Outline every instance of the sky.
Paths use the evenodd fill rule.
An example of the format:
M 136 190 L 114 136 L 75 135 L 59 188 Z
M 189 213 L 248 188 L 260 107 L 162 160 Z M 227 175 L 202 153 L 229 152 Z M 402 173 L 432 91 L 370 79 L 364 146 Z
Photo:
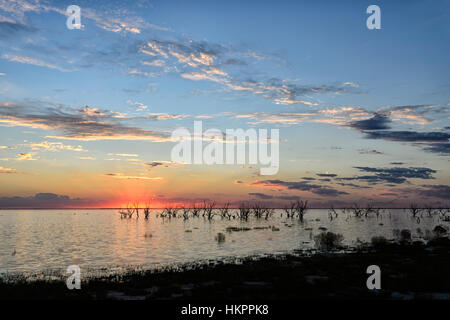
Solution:
M 446 1 L 185 1 L 78 1 L 0 0 L 0 208 L 30 208 L 121 207 L 132 201 L 157 207 L 194 204 L 207 200 L 236 205 L 247 200 L 281 208 L 298 199 L 308 200 L 312 207 L 347 206 L 354 204 L 404 208 L 412 203 L 441 207 L 450 205 L 450 58 L 450 3 Z M 176 144 L 171 134 L 181 127 L 193 133 L 195 121 L 202 121 L 203 130 L 258 129 L 279 129 L 279 171 L 273 175 L 261 175 L 261 164 L 192 164 L 172 159 L 171 152 Z M 368 29 L 366 8 L 373 4 L 379 5 L 382 29 Z M 66 23 L 70 15 L 65 11 L 70 4 L 80 6 L 81 29 L 69 29 Z M 212 142 L 203 137 L 203 147 Z

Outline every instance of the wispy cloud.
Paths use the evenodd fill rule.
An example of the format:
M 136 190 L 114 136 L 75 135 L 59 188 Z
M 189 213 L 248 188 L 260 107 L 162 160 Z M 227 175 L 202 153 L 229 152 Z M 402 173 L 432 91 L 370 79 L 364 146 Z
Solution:
M 364 175 L 349 177 L 339 177 L 335 179 L 338 181 L 363 181 L 372 184 L 383 183 L 402 184 L 408 182 L 409 179 L 423 179 L 427 180 L 431 179 L 435 179 L 433 175 L 437 171 L 432 169 L 423 167 L 410 167 L 406 168 L 400 167 L 386 168 L 364 167 L 354 167 L 360 171 L 370 173 L 374 175 Z
M 135 127 L 127 126 L 121 123 L 122 117 L 116 113 L 105 110 L 101 111 L 96 109 L 92 110 L 88 108 L 76 109 L 64 106 L 58 106 L 43 102 L 36 101 L 32 103 L 18 103 L 8 102 L 0 103 L 0 124 L 15 126 L 22 126 L 42 129 L 47 130 L 54 130 L 61 133 L 60 135 L 49 135 L 48 137 L 53 138 L 84 141 L 105 140 L 148 140 L 158 142 L 171 140 L 167 134 Z
M 17 173 L 16 169 L 10 168 L 8 168 L 0 166 L 0 174 L 13 174 Z
M 53 69 L 64 72 L 69 72 L 73 70 L 66 69 L 54 64 L 48 63 L 44 61 L 34 58 L 25 56 L 21 56 L 10 54 L 4 54 L 3 53 L 2 58 L 8 60 L 12 62 L 17 62 L 25 64 L 28 64 Z
M 24 160 L 28 161 L 36 160 L 38 159 L 33 158 L 33 154 L 29 153 L 21 153 L 17 155 L 17 160 L 20 161 L 26 161 Z
M 54 142 L 42 141 L 44 142 L 36 143 L 31 143 L 27 145 L 33 150 L 43 150 L 56 152 L 57 151 L 65 150 L 79 152 L 87 152 L 87 150 L 84 150 L 82 146 L 78 146 L 66 145 L 60 142 Z
M 149 23 L 125 7 L 121 7 L 112 8 L 111 6 L 100 8 L 105 10 L 98 10 L 84 6 L 83 7 L 83 18 L 94 21 L 99 28 L 116 33 L 120 32 L 138 34 L 144 29 L 151 29 L 169 31 L 169 29 L 152 24 Z M 35 0 L 18 0 L 14 1 L 2 0 L 0 2 L 0 10 L 6 12 L 15 20 L 21 22 L 26 22 L 26 14 L 30 12 L 39 14 L 42 13 L 54 12 L 66 16 L 69 14 L 62 7 L 52 6 L 50 2 Z
M 138 154 L 134 154 L 120 153 L 109 153 L 107 154 L 113 156 L 128 157 L 136 157 L 140 156 Z
M 156 168 L 159 167 L 169 168 L 172 167 L 176 167 L 184 165 L 184 163 L 180 162 L 169 161 L 163 160 L 156 160 L 158 161 L 154 161 L 146 163 L 145 164 L 145 165 L 150 167 L 150 169 Z
M 119 173 L 108 173 L 103 175 L 105 176 L 117 179 L 137 180 L 161 180 L 164 178 L 160 177 L 156 177 L 140 176 L 136 176 L 126 175 Z
M 292 181 L 274 180 L 264 180 L 260 181 L 258 180 L 250 184 L 250 186 L 268 187 L 271 188 L 285 189 L 301 191 L 307 191 L 318 195 L 325 196 L 335 196 L 349 194 L 344 191 L 338 190 L 334 188 L 311 183 L 306 181 L 298 181 L 290 182 Z
M 102 203 L 98 200 L 76 198 L 72 198 L 66 195 L 61 195 L 50 193 L 39 193 L 33 196 L 22 196 L 4 197 L 0 197 L 0 206 L 4 208 L 60 208 L 81 207 L 85 207 L 90 206 L 94 207 Z

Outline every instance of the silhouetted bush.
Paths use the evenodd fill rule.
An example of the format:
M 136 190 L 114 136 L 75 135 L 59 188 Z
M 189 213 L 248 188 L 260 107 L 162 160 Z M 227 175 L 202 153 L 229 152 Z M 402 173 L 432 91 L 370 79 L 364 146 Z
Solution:
M 222 243 L 225 242 L 225 235 L 222 233 L 218 233 L 215 238 L 215 239 L 218 243 Z
M 411 231 L 407 229 L 403 229 L 402 231 L 401 229 L 400 236 L 400 241 L 405 242 L 411 241 Z
M 318 249 L 320 250 L 329 251 L 341 248 L 342 246 L 342 242 L 344 238 L 342 234 L 336 234 L 332 232 L 322 232 L 322 233 L 314 237 L 315 244 Z
M 441 225 L 437 225 L 433 230 L 434 234 L 438 237 L 441 237 L 445 235 L 448 231 L 445 227 Z
M 375 236 L 371 238 L 371 245 L 375 248 L 380 248 L 385 247 L 387 246 L 389 242 L 388 241 L 385 237 L 381 236 Z

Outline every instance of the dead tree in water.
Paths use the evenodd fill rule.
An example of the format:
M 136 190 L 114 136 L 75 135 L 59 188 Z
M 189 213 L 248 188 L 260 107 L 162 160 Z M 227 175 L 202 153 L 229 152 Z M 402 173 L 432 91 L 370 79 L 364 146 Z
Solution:
M 121 218 L 127 218 L 131 219 L 133 215 L 134 211 L 134 209 L 132 205 L 128 203 L 126 209 L 124 210 L 120 210 L 119 212 L 121 216 Z
M 333 220 L 333 219 L 338 217 L 338 214 L 336 210 L 335 210 L 333 205 L 332 205 L 328 212 L 329 217 L 330 221 Z
M 274 209 L 270 208 L 265 208 L 264 211 L 265 220 L 268 220 L 269 217 L 272 216 L 272 215 L 274 211 Z
M 182 206 L 181 208 L 182 212 L 182 215 L 184 220 L 188 220 L 189 219 L 189 215 L 190 209 L 185 207 L 186 206 Z
M 194 217 L 199 217 L 199 212 L 200 214 L 201 207 L 197 207 L 195 203 L 192 206 L 191 210 L 193 218 Z
M 287 206 L 283 209 L 286 213 L 287 214 L 287 218 L 293 218 L 295 214 L 295 203 L 292 202 L 290 205 L 290 207 L 287 207 Z
M 302 220 L 303 222 L 303 217 L 306 212 L 308 209 L 308 201 L 306 200 L 307 201 L 298 200 L 296 203 L 295 207 L 297 212 L 297 215 L 301 222 Z
M 247 221 L 251 210 L 247 204 L 243 203 L 241 203 L 239 207 L 239 217 L 242 221 L 243 220 Z
M 123 210 L 119 210 L 119 214 L 121 215 L 121 219 L 127 218 L 127 212 Z
M 265 210 L 262 206 L 262 205 L 258 203 L 254 203 L 252 208 L 254 216 L 258 219 L 260 219 L 262 216 Z
M 178 208 L 174 208 L 167 206 L 163 211 L 160 216 L 163 218 L 167 218 L 166 217 L 170 219 L 172 218 L 176 218 L 178 210 Z
M 222 219 L 226 218 L 230 220 L 231 216 L 231 212 L 230 214 L 229 209 L 230 203 L 228 202 L 221 208 L 219 208 L 220 215 Z
M 290 206 L 289 207 L 285 207 L 284 210 L 286 213 L 288 218 L 293 218 L 296 216 L 298 217 L 300 221 L 303 221 L 303 217 L 306 212 L 308 209 L 308 201 L 297 200 L 296 202 L 291 202 Z
M 416 218 L 416 217 L 421 211 L 421 210 L 417 204 L 413 203 L 411 203 L 410 206 L 409 210 L 413 217 Z
M 147 221 L 148 220 L 150 213 L 150 203 L 148 202 L 145 207 L 144 210 L 144 217 Z
M 363 214 L 364 209 L 360 208 L 358 204 L 356 203 L 354 203 L 351 209 L 353 212 L 356 218 L 357 216 L 358 218 L 362 216 Z
M 134 202 L 132 206 L 133 208 L 136 213 L 136 217 L 138 220 L 139 216 L 139 202 L 135 201 L 137 202 Z
M 212 220 L 212 219 L 214 215 L 214 211 L 213 213 L 214 208 L 216 205 L 215 201 L 211 202 L 204 201 L 203 208 L 203 216 L 206 216 L 208 220 Z
M 434 209 L 432 205 L 426 205 L 424 210 L 427 212 L 428 217 L 432 217 L 433 213 L 434 213 Z

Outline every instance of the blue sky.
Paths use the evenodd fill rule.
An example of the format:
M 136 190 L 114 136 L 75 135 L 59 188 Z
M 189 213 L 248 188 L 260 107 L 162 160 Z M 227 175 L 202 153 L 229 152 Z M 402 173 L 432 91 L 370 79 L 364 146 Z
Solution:
M 133 197 L 158 203 L 186 203 L 214 197 L 221 201 L 269 201 L 283 207 L 286 196 L 308 199 L 317 206 L 372 202 L 384 206 L 403 206 L 418 200 L 444 206 L 450 197 L 448 165 L 450 150 L 449 141 L 450 61 L 449 1 L 179 1 L 31 1 L 0 1 L 0 206 L 17 206 L 12 197 L 31 205 L 39 193 L 68 196 L 67 206 L 102 206 L 119 205 Z M 167 138 L 178 127 L 192 128 L 194 120 L 202 120 L 205 128 L 276 128 L 280 130 L 280 169 L 276 176 L 262 177 L 254 166 L 223 165 L 199 166 L 170 163 L 170 151 L 174 144 Z M 81 8 L 82 30 L 69 30 L 66 26 L 66 8 L 73 3 Z M 376 3 L 381 9 L 381 30 L 368 30 L 366 7 Z

